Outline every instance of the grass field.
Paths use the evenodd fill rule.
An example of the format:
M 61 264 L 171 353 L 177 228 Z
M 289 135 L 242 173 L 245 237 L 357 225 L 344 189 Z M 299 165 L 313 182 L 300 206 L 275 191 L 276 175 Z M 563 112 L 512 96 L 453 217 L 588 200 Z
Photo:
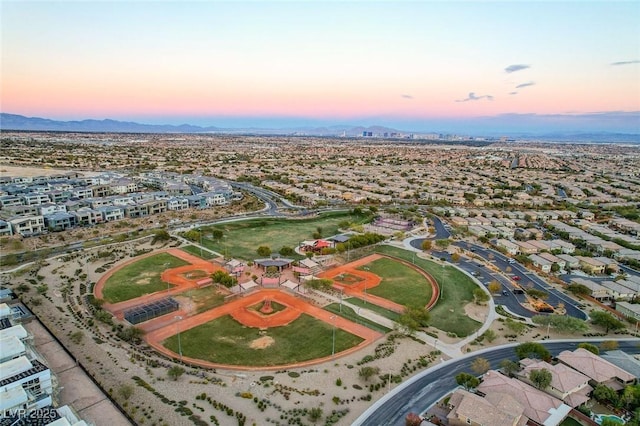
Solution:
M 288 326 L 271 328 L 262 333 L 258 329 L 243 326 L 229 316 L 225 316 L 185 331 L 180 334 L 180 341 L 183 355 L 212 362 L 230 365 L 261 366 L 275 366 L 311 360 L 332 355 L 333 329 L 331 325 L 304 314 Z M 335 354 L 361 343 L 362 339 L 336 327 L 335 332 Z M 179 353 L 178 336 L 174 335 L 164 342 L 164 346 L 176 353 Z M 273 339 L 272 345 L 260 349 L 249 346 L 257 339 L 267 337 Z
M 225 295 L 218 292 L 215 285 L 189 290 L 179 295 L 190 298 L 196 307 L 196 313 L 202 313 L 223 304 Z
M 202 250 L 202 252 L 198 247 L 191 245 L 183 247 L 180 247 L 180 249 L 203 259 L 208 260 L 215 258 L 219 256 L 210 252 L 206 250 Z
M 427 304 L 431 298 L 432 292 L 431 286 L 427 279 L 418 272 L 410 267 L 391 259 L 385 258 L 381 258 L 358 268 L 360 270 L 367 270 L 381 277 L 381 281 L 379 285 L 366 291 L 369 293 L 394 302 L 404 306 L 408 305 L 423 306 Z
M 441 264 L 414 256 L 412 252 L 390 246 L 382 245 L 376 250 L 380 253 L 398 257 L 410 261 L 415 260 L 415 265 L 421 268 L 434 277 L 441 287 L 441 296 L 437 303 L 430 312 L 431 314 L 430 325 L 446 332 L 454 333 L 460 337 L 471 335 L 480 327 L 481 323 L 470 318 L 464 313 L 464 305 L 473 301 L 473 290 L 478 287 L 466 274 L 451 266 L 442 266 Z
M 104 300 L 110 303 L 115 303 L 125 301 L 162 290 L 166 290 L 169 285 L 160 279 L 160 275 L 164 270 L 181 266 L 189 265 L 189 263 L 183 260 L 166 253 L 161 253 L 145 258 L 124 267 L 112 275 L 105 283 L 103 290 L 103 294 Z
M 313 239 L 313 235 L 320 227 L 323 238 L 338 234 L 338 225 L 342 222 L 363 223 L 369 220 L 369 216 L 355 216 L 345 212 L 336 212 L 306 219 L 261 219 L 233 222 L 202 228 L 204 237 L 202 242 L 204 246 L 228 257 L 232 257 L 251 260 L 257 257 L 256 250 L 261 245 L 270 247 L 273 253 L 277 253 L 284 246 L 295 248 L 301 241 Z M 211 232 L 214 228 L 224 231 L 224 237 L 218 240 L 210 238 Z
M 384 317 L 394 321 L 397 321 L 400 315 L 399 313 L 395 312 L 369 302 L 366 302 L 362 299 L 355 297 L 351 297 L 344 300 L 356 306 L 370 310 Z
M 340 308 L 339 303 L 333 303 L 322 308 L 337 315 L 345 318 L 355 323 L 363 325 L 371 329 L 385 334 L 392 330 L 375 322 L 359 316 L 354 310 L 347 306 L 343 305 L 341 311 Z

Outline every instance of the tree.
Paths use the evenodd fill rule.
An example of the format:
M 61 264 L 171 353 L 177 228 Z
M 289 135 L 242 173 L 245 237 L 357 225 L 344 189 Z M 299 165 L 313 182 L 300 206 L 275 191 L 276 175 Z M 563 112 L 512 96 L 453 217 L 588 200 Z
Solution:
M 451 255 L 451 259 L 454 263 L 458 263 L 460 260 L 460 255 L 458 253 L 454 253 Z
M 529 374 L 529 379 L 533 384 L 536 388 L 542 390 L 546 388 L 550 385 L 552 380 L 552 376 L 551 372 L 546 369 L 542 368 L 543 369 L 532 370 Z
M 605 311 L 591 311 L 589 315 L 593 324 L 601 326 L 605 328 L 607 334 L 610 330 L 616 330 L 624 328 L 624 323 L 619 320 L 614 316 L 610 313 Z
M 256 251 L 258 255 L 262 257 L 266 257 L 270 256 L 272 252 L 269 246 L 259 246 Z
M 219 229 L 214 229 L 212 232 L 212 237 L 217 240 L 220 240 L 224 235 L 223 231 Z
M 159 229 L 154 232 L 154 235 L 151 244 L 155 244 L 157 242 L 161 242 L 170 240 L 171 237 L 169 233 L 164 229 Z
M 421 246 L 422 250 L 426 251 L 431 250 L 432 246 L 432 241 L 430 240 L 425 239 L 422 243 Z
M 456 383 L 461 386 L 468 391 L 475 388 L 480 384 L 480 380 L 476 377 L 468 373 L 462 372 L 455 376 Z
M 607 386 L 602 384 L 598 384 L 594 390 L 592 396 L 599 402 L 604 403 L 609 402 L 613 404 L 611 405 L 616 405 L 618 401 L 618 396 L 617 392 L 613 389 Z
M 500 367 L 505 374 L 510 377 L 512 377 L 520 368 L 519 364 L 513 361 L 508 359 L 505 359 L 500 362 Z
M 405 426 L 420 426 L 423 420 L 420 416 L 414 413 L 409 413 L 405 418 Z
M 309 410 L 308 414 L 309 420 L 315 423 L 316 422 L 320 419 L 322 418 L 323 412 L 322 408 L 318 407 L 314 407 Z
M 497 336 L 496 332 L 491 329 L 487 329 L 483 334 L 482 336 L 490 343 L 494 341 L 495 340 Z
M 532 358 L 541 359 L 547 361 L 551 359 L 551 355 L 549 351 L 541 344 L 536 342 L 525 342 L 518 345 L 515 349 L 516 356 L 520 359 L 528 358 Z
M 600 345 L 601 350 L 604 351 L 611 351 L 615 350 L 619 348 L 619 346 L 618 342 L 613 340 L 608 340 L 610 341 L 603 341 Z
M 479 375 L 486 373 L 490 368 L 490 363 L 487 359 L 479 357 L 475 358 L 471 364 L 471 367 L 472 371 L 473 371 Z
M 446 239 L 439 239 L 441 240 L 436 240 L 435 245 L 442 249 L 446 249 L 450 244 L 450 241 Z
M 133 326 L 131 327 L 127 327 L 120 330 L 116 333 L 119 338 L 125 341 L 133 344 L 137 344 L 141 343 L 144 332 L 142 329 Z
M 182 367 L 178 366 L 172 366 L 167 372 L 168 375 L 172 380 L 177 381 L 179 377 L 185 373 L 185 371 Z
M 491 293 L 496 294 L 494 293 L 499 293 L 502 288 L 502 285 L 498 282 L 495 279 L 488 284 L 488 289 Z
M 362 367 L 361 367 L 358 373 L 360 377 L 367 381 L 372 377 L 380 372 L 378 367 L 366 366 Z
M 122 384 L 122 385 L 118 387 L 117 392 L 125 401 L 129 399 L 133 394 L 134 393 L 134 389 L 131 385 L 127 384 Z
M 486 302 L 490 299 L 490 297 L 484 290 L 480 288 L 477 288 L 473 290 L 473 294 L 475 302 L 475 303 L 480 305 Z
M 283 246 L 279 251 L 279 254 L 283 256 L 290 256 L 294 254 L 295 254 L 295 250 L 291 247 L 287 246 Z
M 578 344 L 578 348 L 581 348 L 589 351 L 595 354 L 595 355 L 599 355 L 599 349 L 596 345 L 585 342 Z
M 420 328 L 428 326 L 428 322 L 430 318 L 429 312 L 423 307 L 415 306 L 405 306 L 404 310 L 400 317 L 398 318 L 397 322 L 408 334 L 412 334 Z
M 590 288 L 584 285 L 580 284 L 571 284 L 567 286 L 567 290 L 576 295 L 584 295 L 589 296 L 593 293 L 592 292 Z

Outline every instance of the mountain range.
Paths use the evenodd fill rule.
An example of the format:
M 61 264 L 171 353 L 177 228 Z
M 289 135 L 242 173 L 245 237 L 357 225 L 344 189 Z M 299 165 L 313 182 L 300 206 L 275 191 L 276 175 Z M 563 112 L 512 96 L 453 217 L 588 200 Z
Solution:
M 397 135 L 422 134 L 431 132 L 415 132 L 380 126 L 359 126 L 341 125 L 316 127 L 260 128 L 256 127 L 234 128 L 226 128 L 211 126 L 205 127 L 187 124 L 178 125 L 160 124 L 145 124 L 134 122 L 105 119 L 101 120 L 89 119 L 78 121 L 61 121 L 0 112 L 0 131 L 31 131 L 82 132 L 109 133 L 208 133 L 233 134 L 289 135 L 361 137 L 364 132 L 371 132 L 373 136 L 397 134 Z M 509 139 L 539 140 L 544 141 L 569 142 L 620 143 L 640 144 L 640 135 L 636 134 L 605 132 L 554 132 L 544 134 L 522 133 L 510 134 Z M 433 133 L 443 133 L 435 131 Z
M 31 131 L 89 132 L 138 133 L 194 133 L 279 134 L 301 134 L 321 136 L 347 136 L 351 137 L 362 136 L 364 130 L 373 134 L 394 133 L 408 133 L 399 130 L 381 126 L 340 126 L 318 127 L 297 127 L 277 129 L 256 128 L 252 127 L 244 128 L 223 128 L 212 126 L 205 127 L 187 124 L 178 125 L 158 124 L 144 124 L 140 123 L 107 119 L 101 120 L 89 119 L 78 121 L 60 121 L 36 117 L 28 117 L 16 114 L 0 113 L 0 130 Z

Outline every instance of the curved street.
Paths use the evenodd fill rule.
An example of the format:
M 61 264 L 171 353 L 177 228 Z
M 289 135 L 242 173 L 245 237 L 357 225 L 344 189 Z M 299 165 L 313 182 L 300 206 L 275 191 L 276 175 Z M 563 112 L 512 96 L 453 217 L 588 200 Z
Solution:
M 376 402 L 355 421 L 352 425 L 373 426 L 401 426 L 405 424 L 405 416 L 411 412 L 418 414 L 422 413 L 450 392 L 456 387 L 455 376 L 461 372 L 465 372 L 476 375 L 470 369 L 472 360 L 480 356 L 488 360 L 493 369 L 497 369 L 500 362 L 505 359 L 517 360 L 513 348 L 519 344 L 516 343 L 482 350 L 471 353 L 459 358 L 443 362 L 422 372 L 408 380 Z M 540 342 L 555 356 L 565 350 L 574 350 L 579 342 L 602 343 L 602 339 L 544 341 Z M 640 353 L 640 339 L 619 339 L 619 348 L 631 354 Z

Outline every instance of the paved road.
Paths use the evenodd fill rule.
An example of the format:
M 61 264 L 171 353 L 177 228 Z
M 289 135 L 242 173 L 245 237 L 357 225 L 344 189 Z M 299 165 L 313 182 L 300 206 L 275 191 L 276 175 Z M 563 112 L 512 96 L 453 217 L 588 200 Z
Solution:
M 502 274 L 495 271 L 487 267 L 483 263 L 463 257 L 456 263 L 452 262 L 451 256 L 448 252 L 440 251 L 433 251 L 433 255 L 439 259 L 443 258 L 457 267 L 472 276 L 486 287 L 492 281 L 496 281 L 501 284 L 503 289 L 507 291 L 506 295 L 501 293 L 498 295 L 494 295 L 494 301 L 496 305 L 502 305 L 510 312 L 521 317 L 528 318 L 538 314 L 525 308 L 522 304 L 526 302 L 526 296 L 512 293 L 513 286 L 511 280 L 507 278 Z
M 455 376 L 461 372 L 473 373 L 470 368 L 472 360 L 479 356 L 488 360 L 494 369 L 498 368 L 500 362 L 504 359 L 516 359 L 513 348 L 518 344 L 512 344 L 475 352 L 458 359 L 453 359 L 439 364 L 420 373 L 398 387 L 378 401 L 361 415 L 353 424 L 359 426 L 400 426 L 405 424 L 404 419 L 409 412 L 422 413 L 456 387 Z M 575 349 L 579 341 L 562 340 L 541 342 L 554 356 L 565 350 L 571 350 Z M 620 349 L 632 354 L 640 353 L 640 339 L 619 340 Z M 588 340 L 597 345 L 601 340 Z
M 518 262 L 511 264 L 507 263 L 509 258 L 497 251 L 485 248 L 485 247 L 466 242 L 454 242 L 453 245 L 469 251 L 480 257 L 486 262 L 491 263 L 496 266 L 499 270 L 504 271 L 511 267 L 510 276 L 516 275 L 521 278 L 518 284 L 525 287 L 530 285 L 549 294 L 546 301 L 553 306 L 563 303 L 566 309 L 567 315 L 585 320 L 589 317 L 587 314 L 578 308 L 578 302 L 562 292 L 556 289 L 534 273 L 530 271 Z M 516 287 L 511 284 L 511 290 Z

